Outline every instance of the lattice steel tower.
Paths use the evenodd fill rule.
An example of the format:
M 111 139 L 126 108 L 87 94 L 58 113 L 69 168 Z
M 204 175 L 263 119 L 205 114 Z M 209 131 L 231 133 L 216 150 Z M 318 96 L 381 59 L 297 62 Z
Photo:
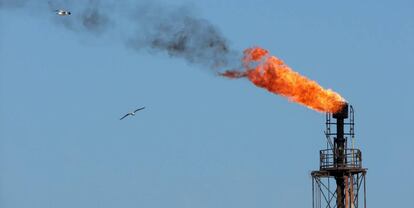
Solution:
M 362 155 L 359 149 L 354 148 L 354 111 L 352 106 L 345 104 L 341 111 L 333 114 L 328 112 L 326 115 L 326 128 L 325 133 L 327 141 L 327 145 L 326 149 L 320 150 L 320 166 L 318 171 L 312 171 L 312 208 L 357 208 L 361 207 L 366 208 L 366 177 L 367 169 L 362 167 Z M 336 126 L 336 132 L 331 131 L 331 126 Z M 331 121 L 336 118 L 336 123 Z

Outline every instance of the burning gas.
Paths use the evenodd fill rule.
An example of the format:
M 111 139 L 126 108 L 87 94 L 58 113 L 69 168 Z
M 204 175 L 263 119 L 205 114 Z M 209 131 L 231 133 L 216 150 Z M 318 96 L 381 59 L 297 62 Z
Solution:
M 273 93 L 286 97 L 291 101 L 301 104 L 307 107 L 320 112 L 329 112 L 334 113 L 340 111 L 345 101 L 339 94 L 329 89 L 325 89 L 316 82 L 305 77 L 294 71 L 286 65 L 285 65 L 283 61 L 274 56 L 269 55 L 269 51 L 258 47 L 246 49 L 244 52 L 243 65 L 245 69 L 244 71 L 240 71 L 230 70 L 220 74 L 229 78 L 241 78 L 246 77 L 256 86 L 264 88 Z

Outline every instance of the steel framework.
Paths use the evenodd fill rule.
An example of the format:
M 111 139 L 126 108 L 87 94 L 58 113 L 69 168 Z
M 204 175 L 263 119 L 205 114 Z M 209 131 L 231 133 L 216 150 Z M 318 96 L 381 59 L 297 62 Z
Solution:
M 358 149 L 354 148 L 355 139 L 354 128 L 354 110 L 351 105 L 348 112 L 348 104 L 346 104 L 342 111 L 334 114 L 330 113 L 326 113 L 326 126 L 325 135 L 327 140 L 326 149 L 320 150 L 320 161 L 319 170 L 311 172 L 312 180 L 312 207 L 315 208 L 366 208 L 366 177 L 367 169 L 362 167 L 362 152 Z M 336 126 L 336 132 L 332 132 L 332 126 Z M 349 122 L 345 122 L 349 115 Z M 336 122 L 332 122 L 332 118 L 336 119 Z M 350 136 L 351 142 L 347 141 Z M 349 144 L 352 147 L 348 148 Z

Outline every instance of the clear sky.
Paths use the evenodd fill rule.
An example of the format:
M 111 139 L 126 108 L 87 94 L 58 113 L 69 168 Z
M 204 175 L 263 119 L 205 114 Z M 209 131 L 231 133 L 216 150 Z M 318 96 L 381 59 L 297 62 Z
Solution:
M 57 16 L 47 9 L 46 2 L 38 1 L 34 7 L 0 9 L 0 208 L 111 208 L 115 207 L 178 208 L 190 208 L 311 207 L 311 171 L 318 169 L 319 150 L 325 146 L 324 129 L 325 116 L 256 87 L 246 80 L 230 80 L 219 77 L 196 64 L 189 64 L 180 58 L 171 58 L 165 53 L 138 52 L 124 46 L 115 26 L 107 36 L 72 31 L 56 23 L 55 18 L 72 18 Z M 412 207 L 414 164 L 414 136 L 410 131 L 414 122 L 414 0 L 377 1 L 299 1 L 223 0 L 187 1 L 160 1 L 166 8 L 189 4 L 198 16 L 206 19 L 218 28 L 234 49 L 241 51 L 248 47 L 257 45 L 266 48 L 282 59 L 295 70 L 338 92 L 352 104 L 356 111 L 356 133 L 357 145 L 363 152 L 363 165 L 368 168 L 367 183 L 368 207 Z M 139 106 L 147 106 L 136 117 L 118 120 L 125 113 Z M 83 0 L 66 7 L 74 13 Z

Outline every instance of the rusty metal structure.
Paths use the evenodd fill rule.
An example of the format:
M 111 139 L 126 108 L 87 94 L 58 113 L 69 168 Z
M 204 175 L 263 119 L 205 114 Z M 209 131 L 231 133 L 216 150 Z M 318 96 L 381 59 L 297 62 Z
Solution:
M 362 163 L 362 155 L 360 150 L 355 148 L 354 117 L 354 110 L 351 105 L 345 104 L 341 111 L 333 114 L 328 112 L 326 115 L 326 126 L 325 135 L 327 140 L 326 149 L 320 150 L 320 161 L 319 170 L 312 171 L 312 208 L 366 208 L 366 177 L 367 169 L 363 168 Z M 331 128 L 336 127 L 336 132 Z

